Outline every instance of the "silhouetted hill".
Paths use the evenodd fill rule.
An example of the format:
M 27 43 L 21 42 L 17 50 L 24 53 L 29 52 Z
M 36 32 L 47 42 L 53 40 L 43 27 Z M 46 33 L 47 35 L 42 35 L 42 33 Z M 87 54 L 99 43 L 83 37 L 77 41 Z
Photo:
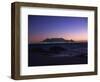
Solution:
M 48 38 L 42 41 L 43 42 L 74 42 L 74 40 L 66 40 L 63 38 Z

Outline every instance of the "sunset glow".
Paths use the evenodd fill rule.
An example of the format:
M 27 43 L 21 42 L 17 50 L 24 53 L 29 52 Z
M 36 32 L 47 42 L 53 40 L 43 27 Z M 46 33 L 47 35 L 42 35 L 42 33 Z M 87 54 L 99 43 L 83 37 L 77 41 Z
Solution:
M 88 35 L 87 31 L 88 27 L 87 28 L 88 24 L 87 26 L 88 22 L 88 19 L 85 17 L 69 17 L 53 16 L 43 16 L 33 15 L 29 15 L 28 18 L 28 42 L 30 43 L 34 43 L 39 42 L 47 38 L 63 38 L 67 40 L 71 40 L 70 39 L 77 41 L 87 41 L 88 39 Z

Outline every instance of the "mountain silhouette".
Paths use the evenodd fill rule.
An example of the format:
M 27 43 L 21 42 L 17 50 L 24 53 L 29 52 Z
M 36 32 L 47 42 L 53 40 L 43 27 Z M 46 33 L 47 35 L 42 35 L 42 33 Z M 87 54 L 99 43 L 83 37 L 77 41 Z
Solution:
M 70 39 L 72 40 L 66 40 L 63 38 L 46 38 L 48 39 L 45 39 L 41 42 L 74 42 L 74 40 Z

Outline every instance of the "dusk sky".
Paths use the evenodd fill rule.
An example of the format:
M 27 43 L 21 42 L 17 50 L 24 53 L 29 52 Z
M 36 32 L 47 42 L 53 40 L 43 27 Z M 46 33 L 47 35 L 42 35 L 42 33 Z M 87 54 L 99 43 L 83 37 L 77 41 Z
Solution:
M 88 30 L 88 18 L 84 17 L 70 17 L 64 16 L 66 17 L 62 16 L 64 17 L 60 16 L 46 16 L 32 15 L 28 15 L 28 42 L 31 43 L 39 42 L 47 38 L 63 38 L 67 40 L 68 40 L 72 39 L 76 41 L 80 41 L 87 40 L 88 38 L 87 32 Z

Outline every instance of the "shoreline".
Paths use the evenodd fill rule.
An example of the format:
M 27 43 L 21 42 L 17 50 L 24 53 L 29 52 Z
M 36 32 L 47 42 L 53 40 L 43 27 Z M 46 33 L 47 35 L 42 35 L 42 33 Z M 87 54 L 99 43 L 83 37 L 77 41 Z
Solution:
M 30 43 L 27 45 L 36 44 L 61 44 L 74 43 L 89 43 L 87 42 L 40 42 L 36 43 Z

